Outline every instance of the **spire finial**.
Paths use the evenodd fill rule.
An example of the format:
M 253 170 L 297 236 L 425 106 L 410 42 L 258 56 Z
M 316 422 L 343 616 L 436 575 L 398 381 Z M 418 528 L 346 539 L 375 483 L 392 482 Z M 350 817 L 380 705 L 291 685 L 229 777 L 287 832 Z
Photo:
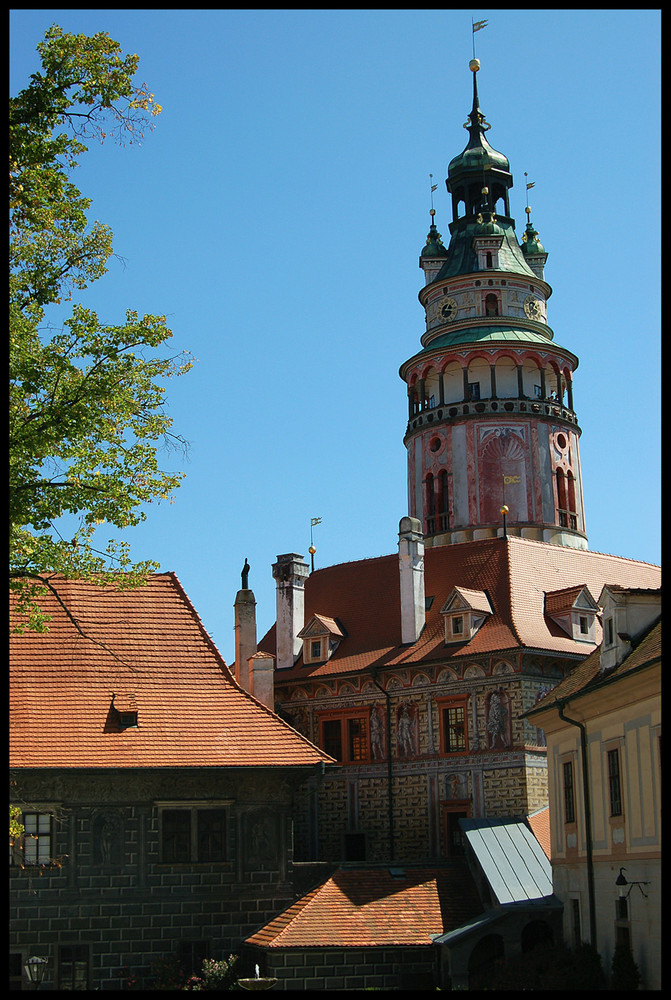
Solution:
M 530 220 L 531 209 L 529 205 L 529 201 L 528 194 L 529 190 L 535 186 L 535 182 L 527 182 L 528 175 L 525 170 L 524 177 L 525 175 L 526 195 L 526 203 L 525 212 L 527 216 L 527 222 L 530 223 L 531 219 Z

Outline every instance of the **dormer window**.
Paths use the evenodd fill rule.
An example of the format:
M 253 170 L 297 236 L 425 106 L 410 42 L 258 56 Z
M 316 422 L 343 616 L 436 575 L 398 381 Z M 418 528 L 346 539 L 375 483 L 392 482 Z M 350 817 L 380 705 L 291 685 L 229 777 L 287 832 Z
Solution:
M 315 614 L 298 634 L 298 638 L 303 639 L 303 664 L 315 664 L 327 661 L 344 637 L 344 631 L 335 619 Z
M 596 632 L 597 616 L 599 609 L 586 585 L 576 585 L 576 586 L 546 593 L 545 598 L 545 613 L 550 618 L 568 635 L 576 641 L 596 644 L 597 639 Z
M 455 587 L 441 609 L 445 624 L 445 644 L 468 642 L 474 636 L 493 612 L 488 596 L 484 591 L 478 591 Z
M 112 699 L 111 713 L 112 731 L 114 731 L 114 722 L 116 722 L 116 731 L 121 732 L 127 729 L 138 727 L 138 708 L 135 693 L 131 692 L 126 692 L 119 694 L 113 694 Z

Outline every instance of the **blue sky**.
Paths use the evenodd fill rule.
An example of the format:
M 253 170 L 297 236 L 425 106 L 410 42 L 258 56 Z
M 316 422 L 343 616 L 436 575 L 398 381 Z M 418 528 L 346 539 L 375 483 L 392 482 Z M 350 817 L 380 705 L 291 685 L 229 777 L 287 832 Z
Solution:
M 171 384 L 168 405 L 176 430 L 190 442 L 189 456 L 166 454 L 162 465 L 187 472 L 173 503 L 149 508 L 146 523 L 127 533 L 135 558 L 154 558 L 177 575 L 226 661 L 234 660 L 233 605 L 244 560 L 249 559 L 260 637 L 276 618 L 271 566 L 280 552 L 308 553 L 311 517 L 323 518 L 314 529 L 316 567 L 397 551 L 398 520 L 407 512 L 405 451 L 406 393 L 397 369 L 419 349 L 424 315 L 416 297 L 424 278 L 417 262 L 429 225 L 429 175 L 434 174 L 436 222 L 447 243 L 450 212 L 444 181 L 448 162 L 466 146 L 465 120 L 471 105 L 472 19 L 489 21 L 476 36 L 480 105 L 492 127 L 487 139 L 509 158 L 515 182 L 510 206 L 521 234 L 525 221 L 524 171 L 534 183 L 531 217 L 549 254 L 545 275 L 553 289 L 548 318 L 557 342 L 581 358 L 574 384 L 590 549 L 659 563 L 660 559 L 660 12 L 655 10 L 25 10 L 10 13 L 10 88 L 15 94 L 39 66 L 35 48 L 52 22 L 71 32 L 106 31 L 140 59 L 138 82 L 145 81 L 165 110 L 140 146 L 90 145 L 75 182 L 93 201 L 91 216 L 112 226 L 116 254 L 107 275 L 80 296 L 107 323 L 123 322 L 126 308 L 166 315 L 176 348 L 189 350 L 198 361 L 191 373 Z

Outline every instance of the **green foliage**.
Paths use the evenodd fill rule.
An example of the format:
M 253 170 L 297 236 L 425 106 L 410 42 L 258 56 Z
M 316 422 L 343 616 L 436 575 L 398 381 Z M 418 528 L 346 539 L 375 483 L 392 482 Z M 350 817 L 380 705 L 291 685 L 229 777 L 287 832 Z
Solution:
M 17 599 L 17 611 L 27 616 L 17 628 L 46 629 L 46 618 L 38 608 L 53 573 L 136 586 L 156 564 L 132 564 L 127 543 L 112 540 L 103 552 L 94 547 L 95 528 L 106 523 L 122 530 L 146 518 L 146 504 L 168 500 L 183 476 L 158 469 L 158 446 L 186 444 L 171 432 L 171 421 L 164 409 L 164 381 L 191 368 L 190 357 L 163 353 L 171 334 L 164 317 L 127 312 L 123 325 L 102 324 L 95 312 L 75 302 L 68 316 L 56 329 L 47 322 L 47 308 L 62 305 L 104 274 L 113 247 L 109 227 L 86 218 L 90 203 L 72 182 L 70 174 L 87 148 L 83 140 L 92 137 L 103 142 L 109 128 L 122 140 L 137 141 L 161 109 L 145 86 L 137 87 L 131 82 L 138 65 L 138 55 L 122 55 L 120 45 L 103 32 L 90 36 L 65 34 L 54 25 L 38 46 L 43 68 L 10 104 L 10 585 Z M 73 519 L 65 538 L 58 520 L 65 514 Z
M 628 945 L 620 943 L 615 946 L 612 962 L 610 986 L 610 990 L 638 990 L 641 980 L 640 972 Z
M 204 960 L 200 977 L 194 976 L 189 979 L 183 988 L 187 990 L 227 990 L 236 989 L 237 977 L 234 968 L 237 962 L 237 956 L 231 954 L 228 959 L 217 960 L 209 959 Z
M 9 829 L 10 847 L 22 837 L 25 831 L 24 825 L 20 821 L 22 811 L 20 807 L 10 804 L 9 809 Z

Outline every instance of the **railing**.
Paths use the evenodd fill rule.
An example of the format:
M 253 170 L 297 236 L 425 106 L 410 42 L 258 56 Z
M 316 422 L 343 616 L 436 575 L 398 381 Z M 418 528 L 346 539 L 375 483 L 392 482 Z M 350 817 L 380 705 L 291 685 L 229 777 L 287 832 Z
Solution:
M 500 398 L 496 399 L 477 399 L 433 405 L 426 405 L 422 408 L 418 407 L 408 420 L 407 432 L 433 423 L 450 421 L 465 416 L 478 416 L 484 414 L 495 414 L 522 413 L 557 418 L 577 426 L 577 418 L 574 411 L 562 403 L 551 399 L 511 398 Z

